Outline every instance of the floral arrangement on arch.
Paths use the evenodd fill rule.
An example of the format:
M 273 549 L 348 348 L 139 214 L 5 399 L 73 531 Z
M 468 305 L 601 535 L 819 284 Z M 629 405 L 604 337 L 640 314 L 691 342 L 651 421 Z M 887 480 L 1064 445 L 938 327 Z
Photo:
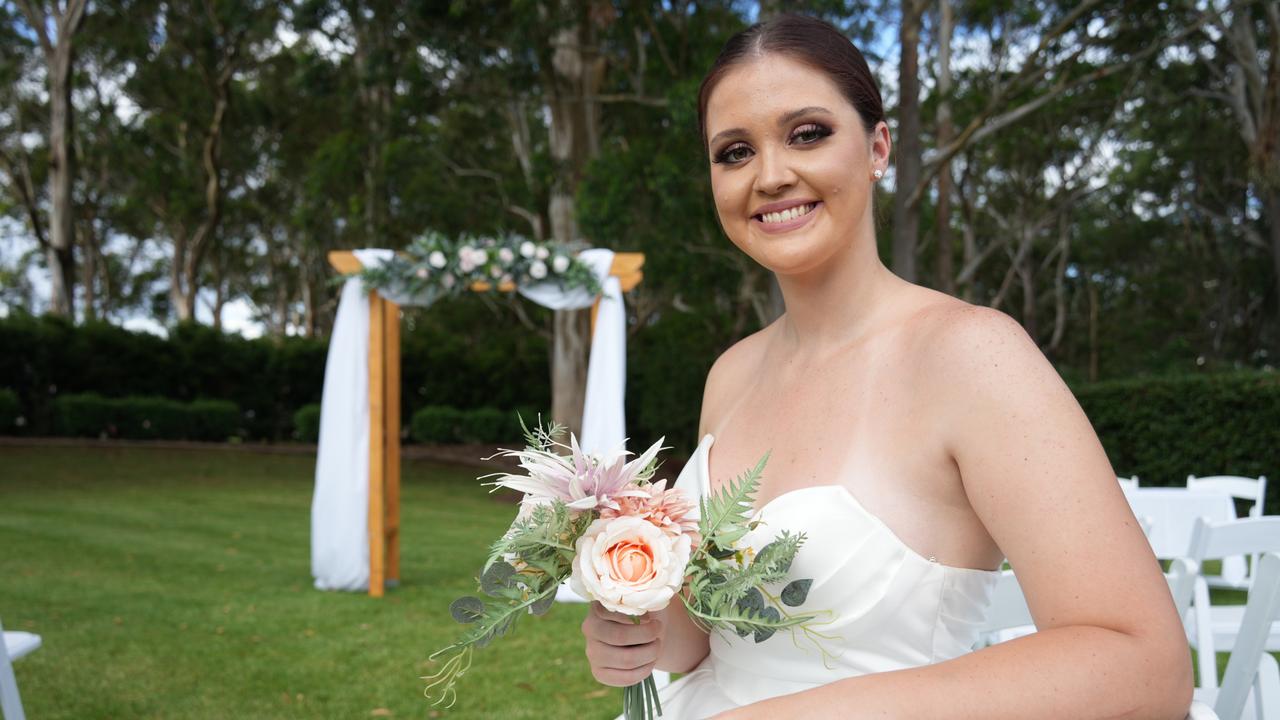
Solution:
M 366 268 L 358 274 L 367 286 L 392 293 L 423 298 L 428 302 L 478 289 L 475 284 L 482 283 L 491 291 L 497 291 L 501 285 L 513 284 L 518 287 L 547 282 L 557 283 L 564 290 L 580 288 L 594 295 L 600 293 L 600 285 L 592 269 L 576 257 L 576 253 L 561 243 L 534 241 L 514 234 L 492 237 L 463 236 L 452 240 L 439 232 L 429 231 L 417 237 L 404 249 L 380 266 Z

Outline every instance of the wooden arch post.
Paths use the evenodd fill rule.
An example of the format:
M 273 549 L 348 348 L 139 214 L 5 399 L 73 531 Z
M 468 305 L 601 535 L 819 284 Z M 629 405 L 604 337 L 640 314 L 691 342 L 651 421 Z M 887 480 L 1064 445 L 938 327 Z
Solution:
M 399 306 L 372 290 L 369 297 L 370 315 L 368 360 L 369 378 L 369 479 L 368 526 L 370 569 L 368 594 L 372 597 L 383 597 L 386 587 L 398 585 L 400 577 L 400 416 L 401 374 Z M 615 253 L 610 274 L 618 277 L 623 292 L 630 291 L 642 281 L 645 256 L 641 253 Z M 351 251 L 332 251 L 327 255 L 331 266 L 343 275 L 358 273 L 364 267 Z M 598 298 L 592 307 L 591 321 L 593 334 L 599 303 Z M 502 283 L 498 289 L 507 293 L 516 289 L 514 283 Z M 491 289 L 487 283 L 472 284 L 472 290 L 485 291 Z

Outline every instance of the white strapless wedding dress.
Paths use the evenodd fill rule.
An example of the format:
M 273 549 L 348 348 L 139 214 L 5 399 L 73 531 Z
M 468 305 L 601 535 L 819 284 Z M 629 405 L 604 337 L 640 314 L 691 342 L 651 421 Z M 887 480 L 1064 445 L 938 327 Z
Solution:
M 1000 572 L 949 566 L 924 558 L 912 550 L 841 485 L 821 485 L 779 495 L 758 511 L 763 523 L 742 540 L 758 551 L 784 529 L 808 535 L 790 570 L 790 576 L 814 580 L 800 612 L 831 612 L 818 620 L 826 656 L 802 634 L 783 631 L 760 643 L 725 632 L 712 633 L 709 656 L 693 670 L 661 691 L 663 720 L 700 720 L 729 709 L 819 686 L 839 679 L 945 661 L 971 651 Z M 714 436 L 705 435 L 675 484 L 698 497 L 709 492 L 708 455 Z

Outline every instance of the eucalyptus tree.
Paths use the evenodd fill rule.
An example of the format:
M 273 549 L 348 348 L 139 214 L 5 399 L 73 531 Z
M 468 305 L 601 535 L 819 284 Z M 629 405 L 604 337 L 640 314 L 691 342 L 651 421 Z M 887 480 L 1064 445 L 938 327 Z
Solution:
M 279 22 L 276 3 L 246 0 L 212 4 L 184 0 L 160 4 L 156 13 L 138 21 L 148 22 L 157 40 L 125 88 L 140 110 L 139 130 L 144 139 L 145 160 L 137 189 L 153 218 L 155 230 L 167 240 L 173 252 L 169 276 L 169 303 L 179 321 L 194 319 L 203 262 L 217 238 L 228 190 L 228 178 L 243 176 L 243 167 L 228 168 L 228 159 L 247 164 L 235 133 L 244 130 L 233 123 L 232 106 L 243 91 L 243 74 L 259 61 L 259 46 L 273 40 Z
M 75 172 L 72 148 L 73 110 L 71 101 L 75 39 L 85 20 L 87 0 L 67 0 L 61 4 L 55 1 L 50 3 L 15 0 L 27 22 L 26 31 L 36 39 L 44 61 L 44 71 L 48 91 L 47 142 L 49 157 L 47 170 L 50 206 L 47 237 L 43 241 L 48 253 L 52 291 L 52 313 L 74 316 L 75 258 L 74 212 L 72 190 Z

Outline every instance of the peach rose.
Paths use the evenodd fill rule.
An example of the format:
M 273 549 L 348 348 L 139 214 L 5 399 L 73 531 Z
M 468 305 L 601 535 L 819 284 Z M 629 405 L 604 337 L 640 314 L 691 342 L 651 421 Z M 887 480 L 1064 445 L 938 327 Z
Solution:
M 594 520 L 577 542 L 570 584 L 582 596 L 599 601 L 609 610 L 630 615 L 640 615 L 665 608 L 682 585 L 691 550 L 691 538 L 685 534 L 675 535 L 665 532 L 646 519 L 634 516 Z

